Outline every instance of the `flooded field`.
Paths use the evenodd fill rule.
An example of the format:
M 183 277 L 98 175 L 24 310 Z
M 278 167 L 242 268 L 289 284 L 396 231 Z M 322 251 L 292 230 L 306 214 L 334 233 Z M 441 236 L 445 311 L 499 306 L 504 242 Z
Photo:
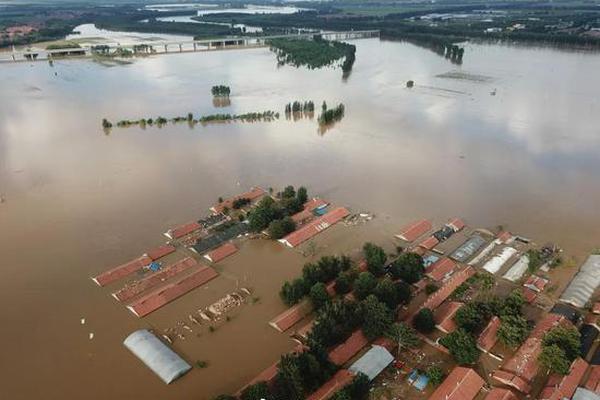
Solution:
M 247 241 L 237 254 L 216 265 L 220 277 L 145 318 L 139 320 L 89 279 L 93 275 L 129 260 L 164 241 L 161 232 L 204 215 L 219 196 L 230 196 L 255 185 L 279 187 L 289 184 L 307 186 L 310 193 L 356 210 L 375 213 L 376 219 L 360 227 L 337 226 L 316 237 L 317 255 L 355 251 L 367 238 L 393 250 L 392 234 L 404 223 L 427 216 L 441 223 L 455 214 L 472 226 L 493 228 L 499 225 L 539 241 L 554 241 L 579 260 L 600 243 L 599 172 L 600 55 L 538 48 L 467 44 L 463 66 L 457 66 L 429 51 L 409 44 L 367 39 L 355 41 L 358 55 L 351 75 L 344 80 L 339 69 L 308 70 L 277 66 L 275 58 L 267 49 L 240 50 L 136 59 L 131 64 L 106 66 L 89 60 L 7 64 L 0 66 L 0 249 L 2 260 L 0 340 L 6 344 L 0 367 L 4 379 L 2 390 L 10 399 L 108 399 L 207 399 L 219 392 L 233 392 L 295 344 L 266 323 L 285 308 L 276 295 L 283 280 L 296 276 L 307 258 L 274 242 Z M 214 302 L 240 285 L 252 287 L 257 300 L 241 306 L 212 333 L 203 325 L 173 347 L 190 362 L 208 361 L 207 369 L 195 369 L 184 378 L 167 387 L 122 346 L 122 340 L 138 327 L 164 329 L 186 318 L 190 311 Z M 345 103 L 346 117 L 326 132 L 320 132 L 315 119 L 203 125 L 171 124 L 155 127 L 102 130 L 101 118 L 112 120 L 199 115 L 275 110 L 283 113 L 285 103 L 296 100 L 313 100 L 317 105 Z M 233 89 L 229 108 L 214 108 L 209 88 L 224 83 Z M 408 79 L 415 80 L 415 88 L 406 89 Z

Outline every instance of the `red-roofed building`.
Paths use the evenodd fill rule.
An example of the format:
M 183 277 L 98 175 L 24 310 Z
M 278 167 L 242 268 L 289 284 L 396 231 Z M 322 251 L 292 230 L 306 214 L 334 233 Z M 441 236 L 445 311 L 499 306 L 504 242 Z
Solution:
M 484 399 L 485 400 L 518 400 L 518 398 L 514 393 L 507 389 L 494 387 L 489 393 L 488 391 L 488 393 Z
M 246 388 L 260 382 L 264 382 L 271 388 L 273 387 L 278 371 L 279 360 L 273 364 L 268 367 L 239 390 L 235 395 L 239 397 Z
M 432 250 L 438 243 L 439 245 L 439 240 L 433 236 L 430 236 L 425 239 L 421 241 L 418 245 L 420 247 L 427 250 Z
M 496 240 L 497 240 L 502 244 L 506 244 L 510 242 L 512 240 L 513 236 L 510 232 L 506 231 L 502 231 L 496 236 Z
M 557 374 L 552 374 L 548 379 L 546 385 L 538 397 L 539 400 L 555 400 L 570 399 L 573 395 L 587 370 L 589 364 L 584 360 L 578 357 L 571 365 L 569 373 L 565 376 Z
M 500 320 L 497 316 L 493 316 L 478 338 L 477 343 L 478 347 L 484 352 L 488 353 L 497 342 L 497 332 L 501 324 Z
M 523 286 L 532 290 L 539 293 L 542 292 L 549 281 L 546 279 L 535 275 L 531 275 L 526 281 Z
M 524 298 L 526 302 L 530 304 L 534 302 L 538 295 L 537 293 L 530 289 L 525 287 L 522 288 L 522 293 Z
M 485 382 L 473 369 L 462 367 L 455 367 L 450 374 L 434 392 L 429 398 L 429 400 L 473 400 L 477 395 L 485 383 Z
M 457 265 L 454 261 L 447 257 L 444 257 L 430 265 L 425 269 L 425 273 L 427 276 L 435 281 L 440 281 L 445 279 L 449 277 L 453 273 L 457 266 Z
M 597 394 L 600 394 L 600 365 L 592 365 L 587 379 L 584 385 L 585 388 Z
M 600 314 L 600 302 L 595 302 L 593 306 L 592 311 L 595 314 Z
M 307 398 L 307 400 L 324 400 L 328 399 L 351 382 L 354 378 L 354 376 L 349 370 L 341 369 L 328 381 L 325 383 L 316 391 Z
M 455 232 L 457 232 L 461 230 L 465 227 L 465 223 L 460 219 L 458 218 L 454 218 L 450 220 L 450 222 L 446 225 L 452 228 Z
M 202 228 L 201 224 L 195 221 L 177 227 L 169 230 L 165 234 L 168 238 L 173 239 L 178 239 L 192 233 L 193 232 Z
M 313 198 L 305 203 L 304 202 L 303 209 L 309 211 L 310 211 L 327 206 L 329 203 L 319 198 Z
M 364 335 L 361 329 L 359 329 L 352 334 L 346 341 L 333 348 L 328 355 L 331 362 L 339 366 L 344 364 L 348 361 L 355 355 L 363 348 L 368 344 L 368 339 Z
M 221 213 L 226 209 L 232 209 L 233 205 L 236 200 L 247 199 L 252 202 L 262 197 L 266 193 L 263 189 L 259 187 L 255 187 L 249 191 L 233 197 L 226 199 L 219 203 L 211 207 L 210 210 L 215 214 Z
M 430 295 L 422 306 L 421 308 L 427 308 L 434 310 L 448 298 L 452 293 L 457 288 L 469 278 L 474 275 L 476 271 L 470 266 L 462 270 L 458 271 L 446 281 L 442 287 L 435 292 Z
M 298 225 L 302 224 L 311 220 L 315 217 L 312 211 L 308 210 L 303 210 L 293 215 L 292 214 L 291 219 Z
M 278 241 L 290 247 L 295 247 L 332 226 L 350 214 L 350 213 L 345 207 L 339 207 L 332 210 L 326 214 L 310 222 L 281 239 Z
M 373 345 L 377 345 L 383 347 L 391 353 L 393 353 L 396 349 L 398 345 L 399 344 L 395 341 L 387 337 L 380 337 L 373 342 Z
M 505 361 L 498 370 L 494 371 L 492 376 L 496 381 L 512 387 L 527 395 L 531 390 L 531 384 L 538 371 L 538 363 L 537 359 L 542 349 L 542 339 L 545 333 L 556 326 L 563 324 L 570 324 L 564 316 L 555 314 L 548 314 L 543 320 L 538 323 L 524 343 L 519 348 L 513 356 Z
M 443 332 L 448 334 L 456 330 L 456 325 L 454 321 L 454 317 L 456 313 L 464 304 L 460 302 L 447 302 L 438 307 L 434 314 L 434 320 L 438 329 Z
M 174 246 L 170 245 L 163 245 L 149 251 L 145 254 L 149 257 L 154 261 L 155 261 L 163 257 L 172 253 L 176 250 Z
M 207 253 L 204 257 L 212 263 L 216 263 L 237 252 L 239 250 L 232 243 L 228 242 Z
M 432 223 L 428 220 L 424 219 L 412 223 L 402 228 L 401 232 L 395 236 L 400 239 L 408 242 L 412 242 L 416 239 L 432 229 Z
M 174 300 L 203 284 L 217 277 L 218 273 L 210 267 L 204 266 L 197 271 L 177 281 L 148 294 L 130 305 L 126 307 L 138 317 L 142 317 L 152 312 Z
M 288 309 L 279 315 L 269 322 L 271 326 L 281 332 L 284 332 L 291 327 L 297 323 L 301 320 L 312 311 L 312 307 L 309 301 L 305 300 L 301 302 Z
M 125 264 L 123 264 L 112 269 L 104 272 L 91 279 L 100 286 L 104 286 L 116 281 L 137 271 L 139 271 L 145 266 L 149 265 L 153 260 L 149 257 L 147 255 L 143 255 Z
M 315 320 L 311 320 L 311 321 L 304 325 L 295 331 L 296 336 L 306 340 L 315 323 Z

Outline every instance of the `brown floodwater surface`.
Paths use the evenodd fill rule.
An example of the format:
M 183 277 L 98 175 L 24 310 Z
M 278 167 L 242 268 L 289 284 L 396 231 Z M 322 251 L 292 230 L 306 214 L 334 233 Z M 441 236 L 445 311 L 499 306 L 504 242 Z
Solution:
M 2 343 L 0 399 L 205 399 L 224 390 L 232 392 L 295 344 L 265 323 L 284 308 L 276 294 L 282 281 L 297 275 L 306 258 L 273 242 L 247 241 L 240 252 L 217 267 L 222 276 L 144 319 L 137 319 L 88 278 L 99 272 L 133 258 L 164 241 L 161 231 L 201 216 L 218 197 L 235 194 L 252 186 L 306 185 L 311 192 L 358 211 L 369 210 L 378 216 L 368 230 L 375 240 L 386 241 L 400 224 L 425 216 L 441 221 L 457 214 L 471 225 L 491 228 L 500 225 L 538 241 L 555 241 L 579 259 L 600 243 L 600 99 L 600 54 L 525 47 L 467 44 L 463 66 L 454 65 L 430 51 L 407 44 L 369 39 L 355 41 L 358 57 L 349 79 L 343 80 L 339 69 L 310 70 L 276 66 L 275 56 L 265 49 L 174 55 L 139 59 L 127 65 L 106 66 L 87 60 L 8 64 L 0 65 L 0 195 L 5 201 L 0 204 L 0 339 Z M 120 344 L 129 333 L 143 326 L 164 329 L 183 319 L 192 309 L 206 306 L 234 288 L 239 279 L 254 288 L 261 301 L 235 309 L 232 320 L 215 331 L 174 343 L 187 361 L 206 360 L 209 368 L 195 370 L 167 387 Z M 285 104 L 296 99 L 346 105 L 346 117 L 321 135 L 315 120 L 217 124 L 190 128 L 185 124 L 101 131 L 101 121 L 163 116 L 272 110 L 283 112 Z M 224 83 L 232 88 L 231 107 L 214 109 L 209 87 Z M 336 229 L 316 240 L 325 251 L 336 252 Z M 354 249 L 356 237 L 348 226 L 347 234 L 339 237 L 340 248 Z M 404 86 L 409 78 L 417 84 L 410 90 Z

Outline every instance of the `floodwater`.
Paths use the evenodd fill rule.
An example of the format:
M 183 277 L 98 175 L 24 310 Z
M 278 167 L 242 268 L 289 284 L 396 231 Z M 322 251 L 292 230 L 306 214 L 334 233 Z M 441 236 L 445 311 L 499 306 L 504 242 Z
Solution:
M 123 45 L 135 43 L 146 43 L 156 41 L 187 41 L 191 40 L 193 36 L 189 35 L 182 35 L 158 33 L 125 32 L 123 31 L 112 31 L 98 28 L 93 24 L 83 24 L 79 25 L 73 29 L 73 33 L 67 35 L 66 40 L 77 40 L 82 45 L 109 44 L 118 44 Z
M 579 259 L 600 243 L 600 179 L 600 105 L 599 54 L 538 48 L 468 44 L 463 66 L 454 65 L 430 51 L 402 43 L 368 39 L 355 41 L 358 57 L 351 75 L 344 80 L 339 69 L 308 70 L 278 65 L 267 48 L 158 56 L 111 67 L 88 60 L 5 64 L 0 67 L 0 251 L 2 258 L 0 341 L 5 345 L 0 362 L 3 399 L 206 399 L 219 392 L 235 390 L 293 346 L 291 340 L 269 328 L 266 322 L 284 308 L 275 295 L 282 281 L 297 274 L 306 258 L 273 242 L 246 242 L 239 253 L 218 267 L 221 277 L 140 321 L 109 296 L 111 288 L 98 288 L 88 277 L 130 259 L 163 242 L 160 232 L 203 215 L 218 196 L 228 196 L 252 186 L 307 185 L 310 191 L 358 211 L 372 211 L 378 216 L 360 236 L 352 227 L 335 227 L 316 240 L 324 254 L 358 247 L 357 240 L 389 241 L 397 227 L 416 218 L 431 217 L 440 222 L 457 214 L 472 226 L 492 228 L 499 225 L 541 242 L 553 240 Z M 194 310 L 220 298 L 239 284 L 252 287 L 260 301 L 237 308 L 232 319 L 210 334 L 205 326 L 173 346 L 191 362 L 208 360 L 208 369 L 196 369 L 173 385 L 165 386 L 121 345 L 122 340 L 138 327 L 168 328 Z M 101 131 L 101 118 L 118 119 L 271 110 L 283 112 L 285 103 L 298 99 L 346 105 L 346 117 L 323 134 L 312 120 L 219 124 L 189 128 L 186 124 Z M 223 83 L 232 87 L 231 107 L 214 109 L 209 87 Z M 410 90 L 404 86 L 409 78 L 417 84 Z

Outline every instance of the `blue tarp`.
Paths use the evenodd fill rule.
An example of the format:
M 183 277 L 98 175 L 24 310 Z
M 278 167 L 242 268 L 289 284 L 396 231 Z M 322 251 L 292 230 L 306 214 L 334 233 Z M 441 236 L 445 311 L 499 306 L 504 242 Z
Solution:
M 149 265 L 149 269 L 154 272 L 160 270 L 161 266 L 158 262 L 153 262 Z
M 426 268 L 438 261 L 441 258 L 435 255 L 429 255 L 423 258 L 423 266 Z
M 421 374 L 416 370 L 412 370 L 407 379 L 409 383 L 419 390 L 422 391 L 425 389 L 428 383 L 429 379 L 425 374 Z
M 314 210 L 313 213 L 317 215 L 317 216 L 321 216 L 327 213 L 328 211 L 328 207 L 327 205 L 323 205 Z

